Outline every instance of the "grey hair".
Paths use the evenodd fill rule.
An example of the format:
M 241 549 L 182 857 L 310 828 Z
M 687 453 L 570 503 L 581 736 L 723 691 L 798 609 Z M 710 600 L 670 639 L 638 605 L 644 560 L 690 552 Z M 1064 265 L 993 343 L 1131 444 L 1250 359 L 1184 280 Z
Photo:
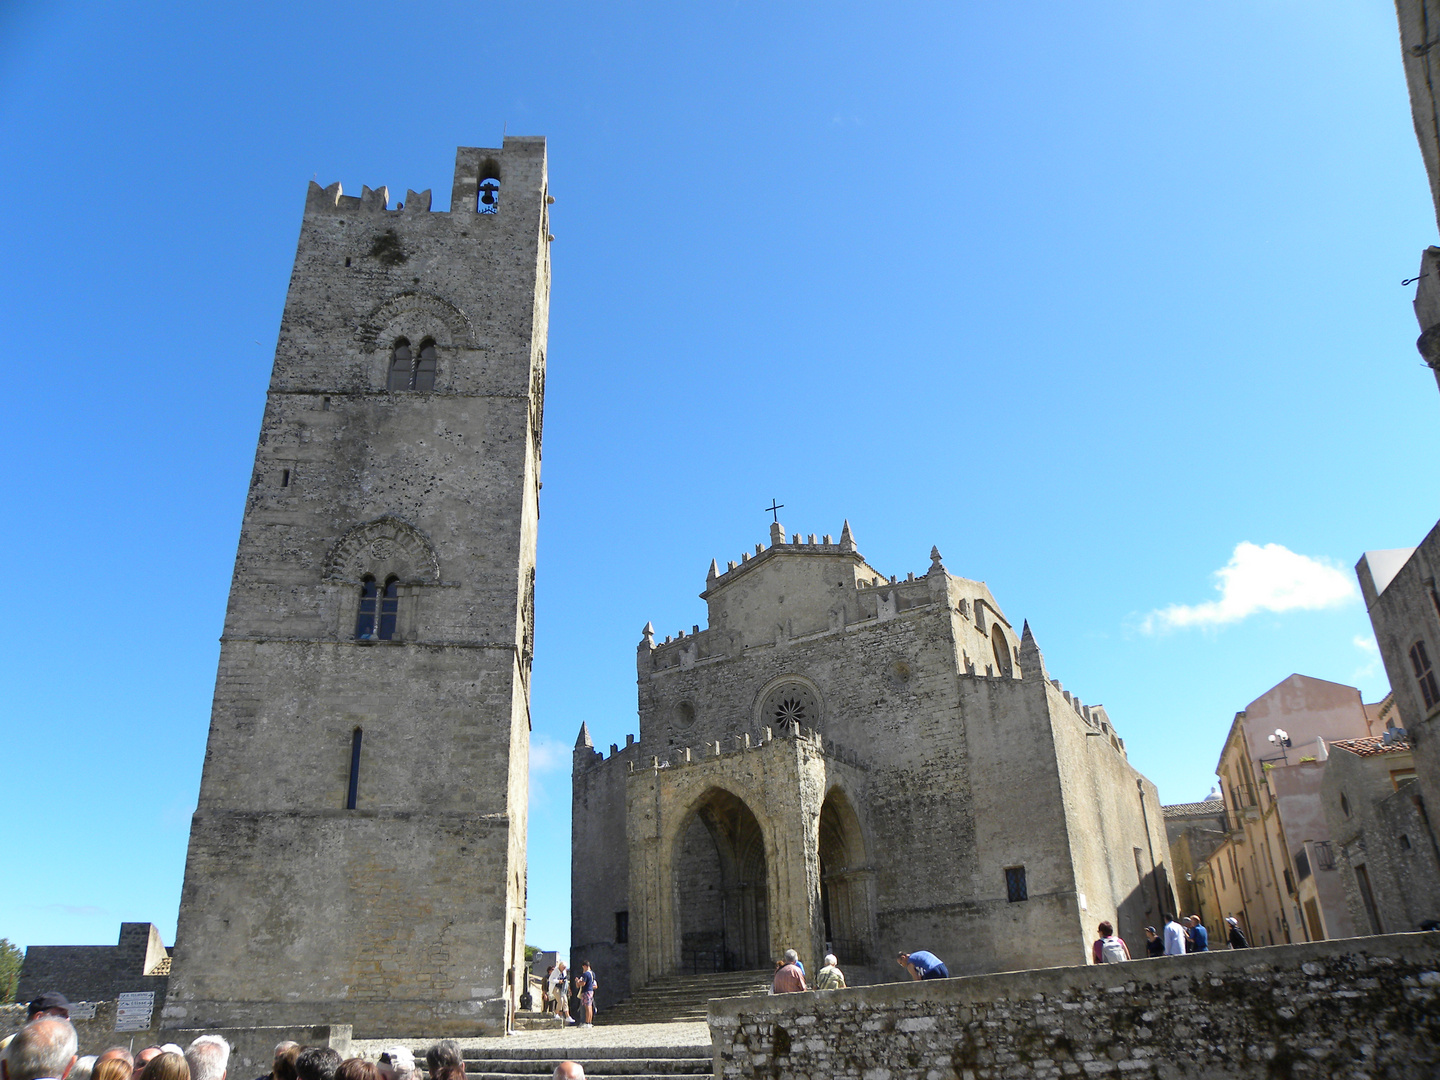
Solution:
M 75 1080 L 90 1080 L 91 1075 L 98 1055 L 88 1055 L 79 1057 L 67 1076 L 67 1080 L 71 1078 Z
M 223 1080 L 225 1075 L 231 1050 L 229 1043 L 220 1035 L 206 1034 L 195 1038 L 183 1055 L 189 1066 L 192 1080 Z
M 835 966 L 839 963 L 837 957 L 833 954 L 827 954 L 824 958 L 824 966 Z
M 463 1058 L 459 1045 L 455 1040 L 447 1039 L 434 1044 L 425 1051 L 425 1058 L 429 1075 L 434 1077 L 441 1067 L 464 1067 Z
M 7 1049 L 7 1071 L 9 1080 L 39 1080 L 46 1077 L 59 1077 L 64 1074 L 78 1048 L 78 1035 L 68 1019 L 51 1016 L 46 1016 L 31 1023 L 17 1033 Z
M 274 1054 L 277 1058 L 287 1051 L 292 1048 L 298 1047 L 300 1044 L 292 1040 L 285 1040 L 276 1044 Z
M 787 949 L 784 954 L 784 960 L 788 963 L 794 963 L 798 961 L 798 953 L 793 949 Z

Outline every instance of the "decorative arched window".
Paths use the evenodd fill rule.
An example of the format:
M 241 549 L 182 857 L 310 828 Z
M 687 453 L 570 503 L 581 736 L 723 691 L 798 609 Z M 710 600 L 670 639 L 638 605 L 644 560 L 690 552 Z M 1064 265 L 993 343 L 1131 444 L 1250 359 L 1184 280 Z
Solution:
M 354 637 L 358 640 L 394 640 L 398 619 L 398 578 L 392 575 L 381 588 L 373 576 L 367 575 L 362 580 L 361 591 Z
M 1002 629 L 998 622 L 994 622 L 991 631 L 992 648 L 996 662 L 996 673 L 1007 677 L 1012 674 L 1013 669 L 1008 642 Z
M 391 391 L 410 389 L 412 384 L 414 362 L 409 342 L 404 338 L 400 338 L 395 344 L 392 351 L 387 387 Z
M 1409 655 L 1415 676 L 1419 685 L 1426 710 L 1433 708 L 1440 700 L 1440 689 L 1423 640 L 1419 640 L 1410 648 Z
M 427 339 L 421 345 L 415 367 L 413 382 L 413 389 L 422 392 L 429 392 L 434 390 L 438 359 L 438 352 L 434 341 Z
M 434 390 L 438 361 L 438 349 L 433 339 L 428 338 L 421 342 L 418 351 L 412 349 L 407 339 L 399 338 L 392 350 L 387 383 L 387 389 L 391 391 L 411 391 L 430 392 Z

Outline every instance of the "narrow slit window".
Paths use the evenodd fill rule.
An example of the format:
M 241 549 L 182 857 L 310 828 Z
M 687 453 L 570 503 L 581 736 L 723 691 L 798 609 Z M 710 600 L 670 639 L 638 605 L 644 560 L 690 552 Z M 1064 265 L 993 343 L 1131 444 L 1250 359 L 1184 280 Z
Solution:
M 398 578 L 392 576 L 385 582 L 383 594 L 380 598 L 380 612 L 378 636 L 380 640 L 392 640 L 395 636 L 398 614 Z
M 416 391 L 429 392 L 434 390 L 438 361 L 438 351 L 434 342 L 427 340 L 421 344 L 414 374 L 413 387 Z
M 289 468 L 282 470 L 281 485 L 283 487 L 288 487 L 290 480 L 290 471 Z
M 388 380 L 388 389 L 392 391 L 411 389 L 413 375 L 413 355 L 408 341 L 401 337 L 393 347 Z
M 351 810 L 356 809 L 357 804 L 360 761 L 363 731 L 358 727 L 353 730 L 352 739 L 351 756 L 346 808 Z
M 1409 652 L 1415 676 L 1419 685 L 1426 710 L 1433 708 L 1440 700 L 1440 689 L 1423 640 L 1415 643 Z
M 360 599 L 354 638 L 358 640 L 373 640 L 375 636 L 378 593 L 377 583 L 373 577 L 367 575 L 362 581 Z
M 1028 894 L 1025 867 L 1006 868 L 1005 874 L 1008 902 L 1014 903 L 1028 900 Z

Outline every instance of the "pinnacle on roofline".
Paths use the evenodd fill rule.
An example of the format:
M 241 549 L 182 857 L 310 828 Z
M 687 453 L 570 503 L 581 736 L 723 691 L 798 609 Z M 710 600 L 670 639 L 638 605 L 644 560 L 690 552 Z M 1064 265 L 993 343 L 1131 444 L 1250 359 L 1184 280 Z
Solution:
M 582 721 L 575 746 L 576 750 L 584 748 L 593 749 L 593 743 L 586 723 Z

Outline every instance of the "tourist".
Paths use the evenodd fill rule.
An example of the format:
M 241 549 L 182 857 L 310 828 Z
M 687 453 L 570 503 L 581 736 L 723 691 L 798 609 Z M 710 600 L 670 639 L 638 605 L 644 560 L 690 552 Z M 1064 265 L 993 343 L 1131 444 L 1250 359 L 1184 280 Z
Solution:
M 541 981 L 542 1006 L 541 1011 L 545 1013 L 553 1013 L 552 994 L 552 978 L 556 966 L 551 964 L 547 969 L 545 975 Z
M 351 1058 L 343 1061 L 336 1071 L 336 1080 L 380 1080 L 381 1074 L 377 1065 L 362 1058 Z
M 294 1058 L 298 1054 L 299 1044 L 289 1040 L 283 1040 L 275 1046 L 271 1069 L 268 1073 L 256 1078 L 256 1080 L 295 1080 L 293 1069 Z M 290 1066 L 288 1075 L 282 1077 L 279 1071 L 281 1067 L 280 1063 L 287 1053 Z M 289 1053 L 293 1048 L 296 1053 Z
M 1188 937 L 1190 947 L 1188 951 L 1196 953 L 1209 951 L 1208 940 L 1208 932 L 1198 915 L 1191 915 L 1187 921 L 1189 926 Z
M 142 1074 L 152 1060 L 164 1052 L 159 1045 L 149 1045 L 134 1055 L 134 1074 L 137 1078 Z M 288 1080 L 296 1080 L 293 1076 Z
M 787 949 L 784 954 L 783 962 L 774 975 L 772 982 L 772 994 L 778 994 L 796 992 L 804 992 L 808 989 L 800 966 L 797 952 L 793 949 Z
M 97 1055 L 86 1055 L 78 1057 L 68 1076 L 67 1080 L 91 1080 L 92 1071 L 97 1059 Z
M 898 954 L 897 963 L 908 971 L 914 981 L 918 981 L 931 979 L 950 978 L 948 970 L 943 962 L 931 952 L 920 950 L 911 952 L 902 952 Z
M 1164 941 L 1153 926 L 1145 926 L 1147 957 L 1154 958 L 1164 956 Z
M 598 985 L 598 981 L 588 961 L 583 961 L 581 972 L 575 981 L 577 990 L 584 1012 L 584 1021 L 583 1026 L 587 1028 L 592 1027 L 594 1011 L 594 995 Z
M 1248 948 L 1249 944 L 1244 933 L 1241 929 L 1237 919 L 1232 916 L 1225 919 L 1228 929 L 1227 939 L 1232 949 Z
M 838 967 L 838 961 L 836 956 L 828 953 L 824 958 L 824 965 L 817 975 L 813 986 L 813 990 L 833 990 L 846 988 L 846 981 L 843 973 Z
M 222 1036 L 207 1034 L 198 1037 L 192 1041 L 184 1056 L 190 1069 L 191 1080 L 225 1080 L 231 1047 Z
M 132 1067 L 126 1059 L 117 1057 L 108 1057 L 101 1055 L 91 1073 L 91 1080 L 131 1080 L 133 1073 Z
M 332 1048 L 326 1047 L 305 1047 L 298 1056 L 295 1065 L 298 1080 L 335 1080 L 335 1074 L 342 1060 L 340 1053 Z
M 572 1060 L 565 1060 L 558 1064 L 552 1074 L 552 1080 L 585 1080 L 585 1074 L 583 1068 L 579 1063 Z
M 569 1015 L 568 1004 L 568 975 L 565 963 L 558 960 L 550 976 L 551 997 L 554 1008 L 554 1014 L 557 1019 L 562 1019 L 568 1022 L 573 1022 Z
M 1187 935 L 1184 927 L 1178 922 L 1173 914 L 1166 912 L 1163 917 L 1164 956 L 1183 956 L 1186 951 Z
M 427 1049 L 425 1057 L 430 1080 L 464 1080 L 465 1070 L 463 1055 L 457 1041 L 448 1039 L 437 1042 Z
M 1108 921 L 1101 921 L 1098 926 L 1099 937 L 1092 945 L 1092 956 L 1094 964 L 1125 962 L 1131 959 L 1127 946 L 1123 939 L 1116 937 L 1113 924 Z
M 144 1070 L 143 1080 L 191 1080 L 189 1066 L 183 1054 L 164 1050 L 163 1047 L 161 1052 L 149 1060 Z
M 104 1063 L 112 1059 L 120 1060 L 125 1064 L 128 1070 L 133 1071 L 135 1062 L 134 1056 L 129 1049 L 123 1046 L 111 1046 L 102 1052 L 97 1058 L 96 1067 L 98 1068 Z
M 51 1015 L 41 1015 L 15 1035 L 7 1047 L 4 1060 L 0 1062 L 0 1080 L 64 1080 L 77 1061 L 78 1038 L 74 1028 L 68 1019 Z
M 410 1049 L 404 1046 L 397 1045 L 386 1048 L 379 1056 L 378 1067 L 382 1080 L 416 1080 L 417 1074 L 414 1055 Z
M 49 1016 L 68 1019 L 69 1015 L 69 1000 L 62 994 L 54 991 L 42 993 L 29 1003 L 27 1007 L 27 1024 L 42 1016 Z

